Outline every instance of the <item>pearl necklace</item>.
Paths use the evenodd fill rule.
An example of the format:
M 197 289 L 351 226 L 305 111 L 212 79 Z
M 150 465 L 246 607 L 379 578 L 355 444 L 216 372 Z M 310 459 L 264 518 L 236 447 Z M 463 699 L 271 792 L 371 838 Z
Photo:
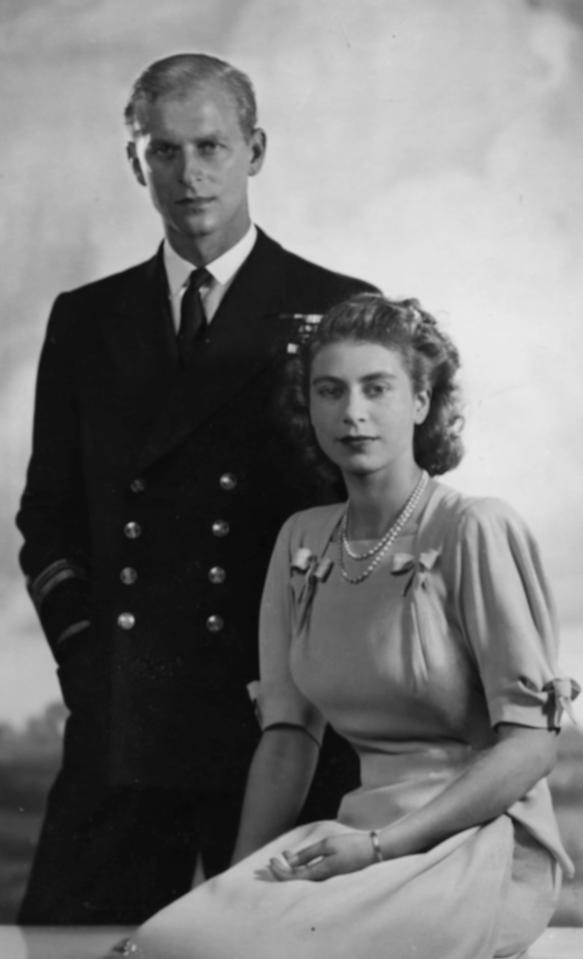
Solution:
M 428 480 L 428 474 L 423 470 L 419 480 L 406 503 L 394 522 L 383 537 L 370 549 L 360 554 L 353 551 L 348 542 L 347 535 L 347 527 L 348 505 L 342 518 L 341 525 L 340 550 L 340 572 L 345 581 L 352 584 L 358 584 L 366 580 L 378 565 L 411 516 L 419 501 L 426 487 Z M 356 561 L 374 557 L 362 573 L 354 577 L 350 576 L 346 568 L 346 554 Z

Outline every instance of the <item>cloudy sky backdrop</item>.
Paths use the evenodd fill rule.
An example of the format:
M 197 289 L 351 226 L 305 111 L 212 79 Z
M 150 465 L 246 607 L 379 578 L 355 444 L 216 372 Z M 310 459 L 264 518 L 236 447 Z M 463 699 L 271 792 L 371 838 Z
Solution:
M 234 61 L 253 76 L 270 145 L 266 167 L 251 186 L 255 220 L 286 245 L 323 264 L 371 279 L 393 296 L 416 295 L 439 316 L 462 350 L 467 401 L 467 459 L 448 481 L 466 491 L 504 496 L 522 511 L 540 541 L 556 595 L 562 628 L 564 670 L 583 676 L 583 377 L 583 5 L 577 0 L 251 0 L 123 0 L 0 0 L 1 121 L 0 204 L 3 243 L 0 291 L 3 307 L 0 359 L 0 574 L 2 629 L 0 636 L 0 720 L 19 724 L 58 695 L 53 666 L 18 573 L 16 556 L 20 540 L 12 525 L 29 450 L 35 370 L 50 304 L 58 292 L 149 257 L 161 237 L 157 218 L 125 165 L 121 115 L 130 83 L 148 61 L 177 51 L 205 50 Z

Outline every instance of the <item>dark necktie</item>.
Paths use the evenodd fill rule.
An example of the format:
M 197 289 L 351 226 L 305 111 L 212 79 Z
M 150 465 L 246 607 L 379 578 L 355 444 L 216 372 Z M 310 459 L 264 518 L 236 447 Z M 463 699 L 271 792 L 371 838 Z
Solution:
M 207 323 L 199 291 L 202 286 L 212 280 L 212 276 L 206 268 L 202 268 L 191 271 L 188 283 L 182 297 L 180 311 L 180 323 L 177 338 L 178 349 L 181 360 L 185 362 L 189 357 L 196 341 L 200 339 L 206 327 Z

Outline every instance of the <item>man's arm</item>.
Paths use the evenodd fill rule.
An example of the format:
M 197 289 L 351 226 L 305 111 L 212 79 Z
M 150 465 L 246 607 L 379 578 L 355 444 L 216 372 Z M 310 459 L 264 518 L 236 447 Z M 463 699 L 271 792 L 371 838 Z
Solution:
M 74 364 L 74 346 L 66 295 L 56 300 L 50 317 L 39 365 L 36 390 L 32 454 L 28 469 L 26 484 L 16 522 L 24 537 L 20 558 L 28 589 L 55 658 L 61 661 L 75 639 L 90 623 L 87 513 L 81 463 L 79 413 Z

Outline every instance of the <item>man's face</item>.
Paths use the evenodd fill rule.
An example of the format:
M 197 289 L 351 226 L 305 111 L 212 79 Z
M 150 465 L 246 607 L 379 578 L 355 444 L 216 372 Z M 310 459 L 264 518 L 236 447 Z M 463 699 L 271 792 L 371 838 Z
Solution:
M 207 261 L 226 251 L 243 236 L 249 225 L 247 179 L 261 170 L 265 149 L 265 135 L 258 128 L 246 141 L 240 126 L 235 103 L 229 92 L 218 83 L 209 82 L 194 87 L 184 95 L 168 95 L 140 108 L 141 131 L 128 146 L 128 152 L 137 181 L 148 187 L 154 204 L 163 219 L 167 239 L 181 256 L 202 250 Z

